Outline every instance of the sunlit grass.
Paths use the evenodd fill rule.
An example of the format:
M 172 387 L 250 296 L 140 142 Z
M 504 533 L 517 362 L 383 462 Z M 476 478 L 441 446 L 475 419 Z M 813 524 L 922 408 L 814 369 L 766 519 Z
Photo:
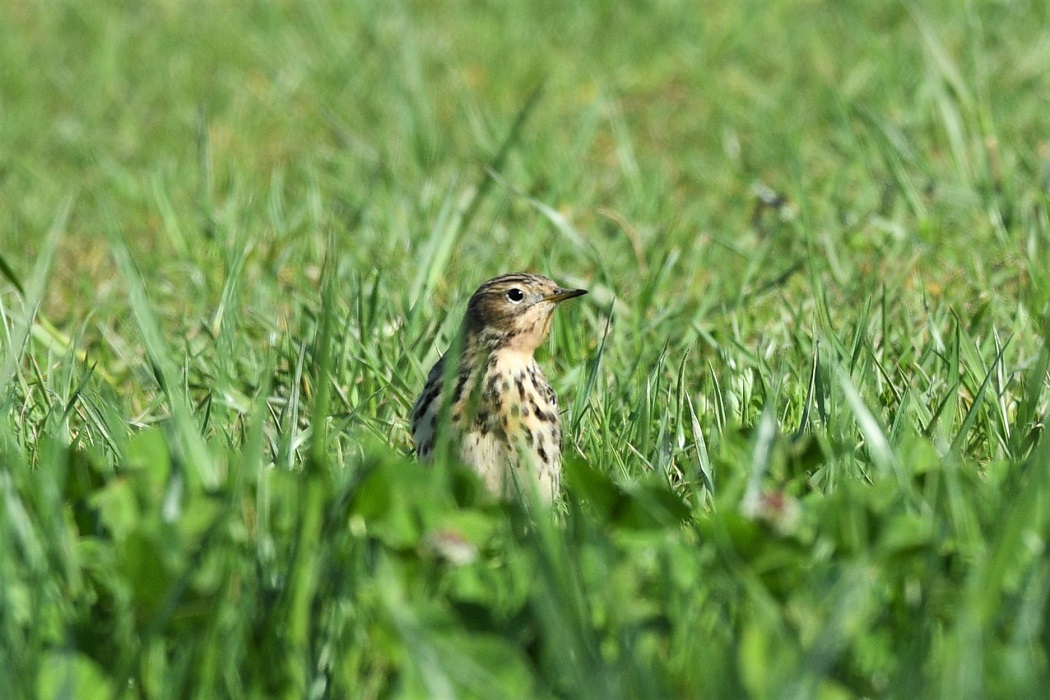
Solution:
M 55 4 L 0 9 L 0 110 L 0 669 L 2 697 L 716 697 L 1035 696 L 1047 683 L 1048 384 L 1050 311 L 1045 44 L 1041 6 L 712 5 L 412 6 L 313 3 L 191 8 L 165 2 L 133 7 Z M 565 407 L 565 495 L 551 520 L 485 496 L 472 475 L 449 463 L 426 469 L 413 462 L 406 418 L 429 365 L 452 341 L 469 292 L 486 278 L 515 269 L 541 272 L 591 294 L 561 311 L 540 358 Z

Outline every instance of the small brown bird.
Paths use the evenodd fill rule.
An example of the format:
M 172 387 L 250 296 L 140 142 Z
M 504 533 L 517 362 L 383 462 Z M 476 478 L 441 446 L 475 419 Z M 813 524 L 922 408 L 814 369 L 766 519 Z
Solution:
M 530 477 L 544 501 L 551 502 L 558 494 L 561 468 L 561 433 L 557 397 L 532 355 L 548 334 L 553 313 L 560 302 L 588 293 L 583 289 L 564 289 L 545 276 L 523 273 L 501 275 L 482 284 L 470 298 L 462 327 L 462 353 L 444 355 L 433 367 L 411 413 L 412 435 L 419 459 L 430 461 L 442 430 L 448 430 L 449 447 L 480 475 L 491 492 L 508 496 L 530 489 L 522 479 Z M 448 411 L 448 425 L 441 422 L 442 411 Z

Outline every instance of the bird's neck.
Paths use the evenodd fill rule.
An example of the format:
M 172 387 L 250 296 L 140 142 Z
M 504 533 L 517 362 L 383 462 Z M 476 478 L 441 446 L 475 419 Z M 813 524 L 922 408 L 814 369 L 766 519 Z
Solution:
M 512 347 L 505 347 L 492 352 L 489 364 L 491 366 L 499 367 L 505 371 L 513 371 L 518 369 L 530 367 L 535 364 L 535 360 L 532 350 L 525 351 Z
M 461 367 L 470 367 L 470 371 L 484 373 L 492 368 L 499 367 L 505 370 L 510 369 L 525 368 L 535 364 L 534 356 L 532 347 L 525 348 L 512 343 L 502 343 L 468 342 L 462 357 Z
M 543 343 L 548 334 L 550 326 L 550 318 L 541 319 L 533 324 L 516 328 L 512 331 L 485 329 L 467 335 L 467 346 L 483 347 L 488 353 L 505 352 L 512 352 L 531 357 L 536 349 Z

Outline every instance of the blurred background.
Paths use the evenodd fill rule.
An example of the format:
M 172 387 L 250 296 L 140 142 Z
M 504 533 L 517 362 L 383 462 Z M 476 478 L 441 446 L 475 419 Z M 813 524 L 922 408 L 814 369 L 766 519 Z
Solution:
M 1032 2 L 890 3 L 794 1 L 778 3 L 558 2 L 161 2 L 8 3 L 0 12 L 0 200 L 3 259 L 24 276 L 65 197 L 76 199 L 45 309 L 56 322 L 79 323 L 90 313 L 119 317 L 122 303 L 102 229 L 119 227 L 148 273 L 152 294 L 174 319 L 202 315 L 219 300 L 222 253 L 251 247 L 246 266 L 259 309 L 274 309 L 296 294 L 310 294 L 329 232 L 339 242 L 342 265 L 360 272 L 378 268 L 392 290 L 459 294 L 498 271 L 527 268 L 602 285 L 620 297 L 675 292 L 660 305 L 693 321 L 688 303 L 730 303 L 811 258 L 832 289 L 850 297 L 853 286 L 924 287 L 970 304 L 990 285 L 1018 285 L 1027 255 L 1024 225 L 1046 226 L 1041 210 L 1048 173 L 1047 5 Z M 980 262 L 972 260 L 973 246 L 991 242 Z
M 0 669 L 0 695 L 14 697 L 216 696 L 507 697 L 674 697 L 1029 697 L 1046 688 L 1050 453 L 1046 439 L 1050 233 L 1050 3 L 1021 0 L 638 2 L 26 0 L 0 3 Z M 561 310 L 540 359 L 564 406 L 566 487 L 558 524 L 471 495 L 469 484 L 411 463 L 408 408 L 480 281 L 514 269 L 537 271 L 592 293 Z

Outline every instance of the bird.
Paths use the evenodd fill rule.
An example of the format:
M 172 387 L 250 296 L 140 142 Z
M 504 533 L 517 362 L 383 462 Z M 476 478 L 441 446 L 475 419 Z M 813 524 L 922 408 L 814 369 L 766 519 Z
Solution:
M 588 293 L 585 289 L 564 288 L 545 276 L 527 273 L 506 273 L 482 283 L 469 299 L 458 337 L 460 348 L 445 353 L 430 370 L 424 387 L 411 409 L 411 431 L 417 457 L 423 462 L 432 461 L 438 445 L 446 440 L 449 451 L 478 474 L 488 491 L 504 498 L 535 491 L 548 506 L 558 497 L 561 471 L 561 425 L 556 395 L 534 357 L 534 352 L 549 334 L 554 311 L 562 302 Z

